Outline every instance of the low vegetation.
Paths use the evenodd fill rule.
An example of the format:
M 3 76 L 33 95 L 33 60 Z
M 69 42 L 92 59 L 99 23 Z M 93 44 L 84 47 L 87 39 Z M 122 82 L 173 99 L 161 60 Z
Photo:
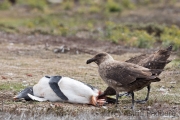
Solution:
M 13 83 L 9 81 L 10 82 L 5 82 L 1 84 L 0 89 L 0 91 L 8 91 L 6 90 L 10 91 L 13 91 L 17 93 L 18 92 L 25 88 L 26 86 L 23 85 L 23 83 Z
M 45 0 L 38 1 L 34 0 L 28 0 L 26 1 L 22 0 L 18 0 L 16 6 L 11 7 L 10 3 L 6 0 L 0 5 L 0 13 L 7 13 L 0 15 L 0 30 L 10 33 L 33 34 L 44 34 L 66 36 L 64 37 L 73 36 L 102 40 L 106 40 L 114 42 L 116 44 L 122 44 L 128 46 L 132 46 L 142 48 L 149 48 L 153 47 L 157 43 L 161 43 L 165 46 L 172 44 L 174 45 L 174 50 L 178 50 L 180 46 L 179 34 L 180 30 L 178 26 L 174 25 L 170 25 L 154 23 L 119 23 L 118 20 L 125 13 L 131 10 L 135 10 L 145 5 L 150 8 L 152 5 L 156 6 L 165 4 L 171 6 L 172 6 L 179 1 L 175 0 L 167 3 L 163 0 L 158 2 L 147 0 L 140 0 L 137 2 L 133 2 L 129 0 L 124 0 L 120 1 L 114 0 L 108 0 L 105 2 L 101 1 L 95 1 L 87 0 L 86 2 L 82 0 L 75 2 L 72 0 L 64 1 L 58 4 L 53 4 L 49 3 Z

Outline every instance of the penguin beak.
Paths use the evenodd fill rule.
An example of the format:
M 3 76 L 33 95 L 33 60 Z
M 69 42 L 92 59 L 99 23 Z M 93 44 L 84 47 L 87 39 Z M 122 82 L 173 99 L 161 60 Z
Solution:
M 97 60 L 94 58 L 92 58 L 88 60 L 87 59 L 86 64 L 90 64 L 91 62 L 95 62 Z
M 15 100 L 17 100 L 18 99 L 16 95 L 15 97 L 12 98 Z
M 13 96 L 14 101 L 21 99 L 20 98 L 17 94 L 14 98 Z

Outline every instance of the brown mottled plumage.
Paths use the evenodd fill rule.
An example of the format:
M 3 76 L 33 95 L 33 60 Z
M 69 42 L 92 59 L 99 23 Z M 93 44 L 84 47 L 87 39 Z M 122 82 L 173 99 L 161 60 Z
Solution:
M 156 77 L 158 76 L 152 75 L 158 71 L 161 72 L 158 70 L 151 70 L 147 68 L 134 64 L 130 63 L 117 61 L 112 58 L 108 53 L 99 53 L 92 58 L 88 60 L 87 59 L 87 64 L 94 62 L 98 65 L 98 70 L 99 74 L 104 81 L 111 87 L 116 90 L 116 103 L 118 102 L 118 98 L 119 92 L 125 91 L 131 93 L 132 95 L 132 108 L 134 105 L 134 91 L 141 89 L 146 86 L 152 82 L 160 81 L 160 79 Z
M 166 59 L 168 59 L 170 55 L 172 50 L 172 46 L 167 47 L 169 48 L 159 50 L 154 53 L 149 55 L 150 54 L 143 54 L 132 58 L 126 61 L 127 62 L 137 64 L 144 67 L 151 69 L 164 69 L 165 65 L 172 61 L 168 60 Z M 111 95 L 115 95 L 116 93 L 116 92 L 113 88 L 109 87 L 107 87 L 107 88 L 99 97 L 101 98 L 102 96 Z M 149 97 L 150 87 L 150 82 L 147 86 L 148 91 L 147 94 L 146 98 L 144 100 L 136 101 L 138 102 L 142 102 L 142 103 L 147 101 Z M 160 73 L 155 73 L 158 75 L 162 72 L 158 72 Z
M 9 0 L 9 2 L 13 5 L 17 4 L 16 3 L 16 0 Z
M 144 67 L 151 69 L 164 69 L 165 65 L 169 63 L 170 62 L 172 61 L 168 60 L 166 59 L 168 59 L 170 55 L 172 50 L 172 46 L 167 47 L 169 48 L 158 50 L 158 51 L 154 53 L 149 55 L 145 54 L 132 58 L 126 61 L 127 62 L 137 64 Z

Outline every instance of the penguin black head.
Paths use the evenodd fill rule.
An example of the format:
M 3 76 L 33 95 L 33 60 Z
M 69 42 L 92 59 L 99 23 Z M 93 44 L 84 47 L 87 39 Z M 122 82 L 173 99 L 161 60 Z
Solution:
M 18 93 L 19 94 L 14 97 L 15 100 L 22 99 L 22 98 L 26 100 L 27 101 L 33 100 L 26 94 L 30 93 L 29 94 L 33 95 L 33 87 L 28 87 L 26 88 Z

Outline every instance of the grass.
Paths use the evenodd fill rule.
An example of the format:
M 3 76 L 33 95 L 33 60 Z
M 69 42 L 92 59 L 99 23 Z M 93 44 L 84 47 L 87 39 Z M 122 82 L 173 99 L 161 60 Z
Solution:
M 20 83 L 15 83 L 8 81 L 10 82 L 1 83 L 0 88 L 1 91 L 13 91 L 18 92 L 26 87 L 22 85 L 24 84 Z
M 54 5 L 49 4 L 44 0 L 37 2 L 34 0 L 22 1 L 24 0 L 19 0 L 18 3 L 19 7 L 15 7 L 10 10 L 10 6 L 0 12 L 1 13 L 0 17 L 3 19 L 0 19 L 0 30 L 10 33 L 33 34 L 41 34 L 58 35 L 66 37 L 71 36 L 71 37 L 76 36 L 93 39 L 102 40 L 108 40 L 113 42 L 116 44 L 122 44 L 124 45 L 142 48 L 151 48 L 157 43 L 161 42 L 165 47 L 171 44 L 175 45 L 174 46 L 173 50 L 179 50 L 180 45 L 179 40 L 179 36 L 178 34 L 180 30 L 177 26 L 169 26 L 156 24 L 152 23 L 142 24 L 132 24 L 120 23 L 115 19 L 119 19 L 121 17 L 121 13 L 134 9 L 134 10 L 145 5 L 149 6 L 155 4 L 155 2 L 147 0 L 145 2 L 140 0 L 139 2 L 133 3 L 129 0 L 115 1 L 117 0 L 107 0 L 107 2 L 103 2 L 99 1 L 95 2 L 90 1 L 84 2 L 80 0 L 78 4 L 77 4 L 72 1 L 67 1 L 60 3 L 62 4 Z M 174 5 L 177 1 L 175 1 L 167 4 L 172 4 Z M 27 8 L 23 9 L 22 5 L 26 5 Z M 157 4 L 163 4 L 163 1 L 161 1 Z M 5 1 L 4 5 L 8 4 Z M 22 10 L 24 12 L 18 12 Z M 86 34 L 84 36 L 81 34 Z
M 180 60 L 178 59 L 176 59 L 174 60 L 168 64 L 169 65 L 164 68 L 166 69 L 174 69 L 175 70 L 180 68 Z
M 0 91 L 3 91 L 3 98 L 0 96 L 0 100 L 4 99 L 4 105 L 7 107 L 3 110 L 15 114 L 22 114 L 22 108 L 27 109 L 24 113 L 35 114 L 33 115 L 46 113 L 49 115 L 53 114 L 62 117 L 67 115 L 72 116 L 79 116 L 81 112 L 85 115 L 84 111 L 88 111 L 92 114 L 95 114 L 99 116 L 112 116 L 116 115 L 121 116 L 125 115 L 129 116 L 134 115 L 139 113 L 133 113 L 128 108 L 131 104 L 131 98 L 127 97 L 120 99 L 119 109 L 115 109 L 114 105 L 110 105 L 106 106 L 108 108 L 98 107 L 94 107 L 86 105 L 71 104 L 61 103 L 62 107 L 53 107 L 54 103 L 48 102 L 44 102 L 40 103 L 38 102 L 34 102 L 16 103 L 12 101 L 12 97 L 16 94 L 22 89 L 26 87 L 24 84 L 28 84 L 28 86 L 32 86 L 38 82 L 40 78 L 46 75 L 59 75 L 71 77 L 80 81 L 93 85 L 102 90 L 104 90 L 107 86 L 101 79 L 98 74 L 97 68 L 95 64 L 86 65 L 85 62 L 88 58 L 92 57 L 92 55 L 84 54 L 75 55 L 63 54 L 55 54 L 51 51 L 48 51 L 44 49 L 41 49 L 37 46 L 13 44 L 13 51 L 5 52 L 0 53 L 1 57 L 0 61 L 2 70 L 0 74 L 7 79 L 1 79 Z M 176 72 L 180 68 L 175 68 L 178 60 L 178 59 L 173 61 L 167 70 L 161 75 L 162 81 L 157 83 L 153 83 L 148 103 L 144 104 L 135 104 L 137 110 L 144 109 L 146 110 L 149 105 L 153 108 L 151 110 L 156 107 L 156 103 L 159 107 L 156 109 L 163 112 L 163 105 L 166 104 L 169 106 L 169 110 L 172 110 L 170 106 L 178 105 L 180 101 L 178 100 L 179 86 L 180 85 L 179 76 Z M 144 99 L 147 91 L 145 87 L 144 89 L 135 93 L 135 99 Z M 166 89 L 169 89 L 168 94 L 165 95 L 158 91 L 161 86 L 165 86 Z M 121 60 L 128 59 L 127 56 L 128 52 L 126 55 L 118 56 L 120 55 L 113 55 L 114 59 Z M 2 51 L 7 49 L 5 44 L 0 44 Z M 26 52 L 21 55 L 16 52 L 14 52 L 20 50 Z M 170 84 L 168 83 L 176 79 L 176 84 Z M 42 55 L 46 55 L 47 57 L 43 59 Z M 36 113 L 32 113 L 32 108 L 33 110 Z M 30 51 L 26 51 L 26 49 L 30 49 Z M 170 88 L 171 85 L 175 88 Z M 26 54 L 30 52 L 31 50 L 31 54 Z M 172 74 L 168 73 L 172 71 Z M 12 112 L 15 110 L 16 108 L 16 112 Z

